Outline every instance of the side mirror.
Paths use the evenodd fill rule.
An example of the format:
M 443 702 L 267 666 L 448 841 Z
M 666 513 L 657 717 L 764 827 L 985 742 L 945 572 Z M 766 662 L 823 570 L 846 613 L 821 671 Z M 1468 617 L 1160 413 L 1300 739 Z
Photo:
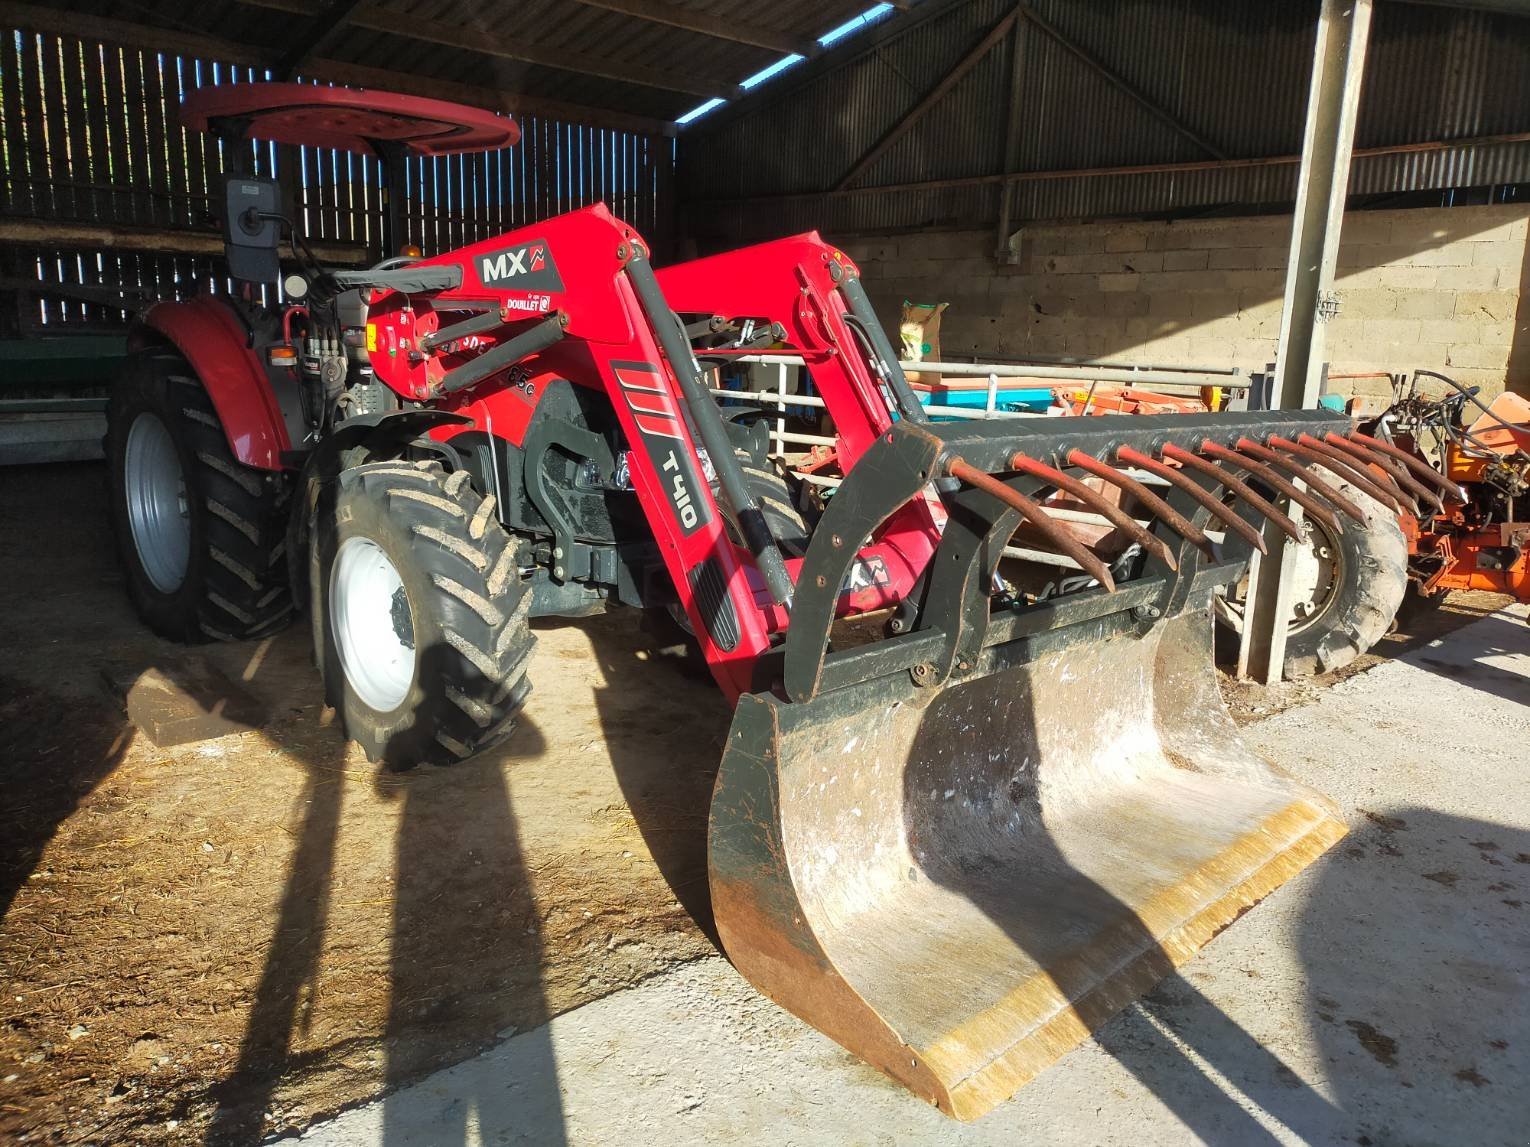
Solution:
M 254 177 L 229 176 L 225 183 L 224 235 L 226 256 L 231 276 L 238 280 L 255 283 L 271 283 L 281 278 L 278 248 L 280 238 L 278 222 L 270 216 L 281 213 L 281 191 L 276 181 Z

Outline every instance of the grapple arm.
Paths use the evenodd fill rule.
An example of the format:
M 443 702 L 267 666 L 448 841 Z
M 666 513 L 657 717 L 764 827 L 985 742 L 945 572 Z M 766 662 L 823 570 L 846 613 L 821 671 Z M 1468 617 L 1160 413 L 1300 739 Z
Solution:
M 1302 434 L 1348 433 L 1350 422 L 1329 412 L 1254 412 L 1242 414 L 1167 415 L 1089 420 L 1036 419 L 1024 422 L 897 423 L 870 448 L 830 502 L 803 562 L 793 623 L 787 637 L 783 670 L 787 696 L 805 702 L 824 690 L 895 671 L 909 672 L 924 685 L 940 684 L 964 660 L 970 663 L 984 647 L 1038 631 L 1038 621 L 1021 618 L 1044 615 L 1047 630 L 1067 626 L 1072 620 L 1128 611 L 1148 620 L 1182 610 L 1186 602 L 1242 575 L 1249 546 L 1224 546 L 1211 557 L 1201 554 L 1205 524 L 1243 521 L 1247 538 L 1258 539 L 1257 531 L 1226 506 L 1216 470 L 1175 469 L 1161 459 L 1187 453 L 1197 458 L 1214 445 L 1224 464 L 1252 470 L 1260 463 L 1237 449 L 1240 443 L 1298 438 Z M 1149 548 L 1142 576 L 1120 588 L 1109 584 L 1045 606 L 995 602 L 990 589 L 1004 546 L 1025 516 L 1012 502 L 969 483 L 947 497 L 950 518 L 929 564 L 931 579 L 918 622 L 905 634 L 846 651 L 826 653 L 838 590 L 858 556 L 852 540 L 871 536 L 904 505 L 922 494 L 934 479 L 953 474 L 953 461 L 992 475 L 1030 503 L 1050 527 L 1067 530 L 1035 501 L 1059 483 L 1044 476 L 1047 469 L 1090 471 L 1077 465 L 1081 456 L 1112 467 L 1122 456 L 1155 459 L 1176 476 L 1152 528 L 1165 545 Z M 1240 480 L 1231 490 L 1242 497 L 1251 494 Z M 1254 494 L 1253 509 L 1261 512 L 1269 503 Z

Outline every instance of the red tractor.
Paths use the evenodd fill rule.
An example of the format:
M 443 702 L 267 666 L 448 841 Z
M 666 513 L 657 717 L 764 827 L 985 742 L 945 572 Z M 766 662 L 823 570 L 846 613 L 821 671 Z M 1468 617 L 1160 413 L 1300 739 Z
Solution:
M 1244 748 L 1220 708 L 1211 666 L 1210 596 L 1244 570 L 1261 519 L 1291 522 L 1236 472 L 1267 450 L 1304 472 L 1308 454 L 1350 441 L 1350 421 L 1322 411 L 931 423 L 918 403 L 848 258 L 810 233 L 655 271 L 642 236 L 597 205 L 453 251 L 342 273 L 303 259 L 280 305 L 260 305 L 254 284 L 276 279 L 279 231 L 291 231 L 272 184 L 237 173 L 229 179 L 225 228 L 237 292 L 152 307 L 110 405 L 113 507 L 133 601 L 155 631 L 183 641 L 256 638 L 307 610 L 326 692 L 352 738 L 390 767 L 462 760 L 505 741 L 530 690 L 531 618 L 630 606 L 681 614 L 735 714 L 713 799 L 708 850 L 715 917 L 729 957 L 760 988 L 944 1110 L 968 1118 L 990 1107 L 1344 834 L 1329 800 L 1281 776 Z M 363 151 L 479 149 L 515 141 L 510 120 L 430 101 L 296 85 L 246 85 L 196 93 L 186 118 L 231 140 L 295 138 Z M 762 427 L 708 392 L 718 367 L 758 356 L 795 360 L 832 423 L 841 482 L 814 504 L 768 453 Z M 1018 532 L 1079 568 L 1066 592 L 1020 593 L 1008 541 Z M 1088 506 L 1110 525 L 1076 530 L 1062 502 Z

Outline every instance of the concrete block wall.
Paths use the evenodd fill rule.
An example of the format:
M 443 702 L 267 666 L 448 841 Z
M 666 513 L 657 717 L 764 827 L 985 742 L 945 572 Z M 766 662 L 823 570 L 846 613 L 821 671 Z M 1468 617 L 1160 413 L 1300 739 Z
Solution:
M 949 302 L 941 332 L 943 354 L 967 356 L 1054 355 L 1261 369 L 1275 358 L 1291 221 L 1287 215 L 1195 221 L 1078 223 L 1025 227 L 1012 238 L 1006 260 L 995 259 L 993 231 L 940 231 L 846 240 L 843 247 L 861 266 L 869 292 L 889 330 L 896 330 L 901 301 Z M 1507 387 L 1530 395 L 1530 205 L 1353 212 L 1345 219 L 1336 287 L 1342 309 L 1329 328 L 1327 353 L 1333 374 L 1434 368 L 1493 394 Z M 1343 393 L 1385 394 L 1385 380 L 1335 380 L 1330 389 Z

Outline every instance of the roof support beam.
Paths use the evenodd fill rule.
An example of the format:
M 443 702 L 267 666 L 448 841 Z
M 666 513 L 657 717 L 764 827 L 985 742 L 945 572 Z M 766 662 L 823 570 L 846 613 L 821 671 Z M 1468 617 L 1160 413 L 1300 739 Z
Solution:
M 1191 128 L 1171 112 L 1078 44 L 1034 10 L 1026 0 L 1020 0 L 1017 11 L 1028 21 L 1092 71 L 1125 95 L 1155 118 L 1209 155 L 1219 159 L 1227 158 L 1224 151 Z
M 328 0 L 293 37 L 293 45 L 278 61 L 274 70 L 279 79 L 291 80 L 304 62 L 327 51 L 343 33 L 350 19 L 363 0 Z
M 623 63 L 578 52 L 543 47 L 516 37 L 499 35 L 465 25 L 412 17 L 405 19 L 395 13 L 367 5 L 358 7 L 349 20 L 353 27 L 518 62 L 708 98 L 731 99 L 743 90 L 735 85 L 694 79 L 685 68 L 658 69 Z M 244 4 L 296 14 L 307 14 L 309 7 L 303 0 L 239 0 Z
M 536 115 L 567 122 L 650 135 L 675 136 L 674 122 L 519 94 L 512 92 L 334 60 L 314 60 L 305 70 L 306 75 L 354 87 L 377 89 L 452 101 L 511 115 Z
M 1010 39 L 1011 62 L 1009 100 L 1004 129 L 1004 172 L 1015 171 L 1019 159 L 1021 144 L 1020 125 L 1025 79 L 1024 67 L 1026 36 L 1029 26 L 1025 21 L 1015 21 Z M 999 200 L 998 220 L 994 259 L 1001 261 L 1008 259 L 1014 189 L 1013 184 L 1005 183 L 998 188 Z
M 75 222 L 25 217 L 0 217 L 0 243 L 28 246 L 109 248 L 115 250 L 198 256 L 218 256 L 224 253 L 224 239 L 220 232 L 173 228 L 140 227 L 88 222 Z M 334 241 L 313 240 L 310 244 L 316 256 L 325 262 L 353 266 L 365 263 L 370 256 L 362 244 L 345 244 Z M 42 289 L 47 285 L 39 282 L 30 284 L 32 289 Z
M 700 206 L 795 202 L 892 194 L 905 194 L 983 186 L 1089 178 L 1232 170 L 1277 166 L 1297 166 L 1302 162 L 1299 154 L 1260 157 L 1025 171 L 1002 174 L 991 174 L 855 187 L 839 191 L 782 192 L 759 195 L 708 198 L 688 201 L 689 205 Z M 1423 154 L 1458 149 L 1530 144 L 1530 131 L 1483 136 L 1463 137 L 1352 149 L 1353 158 L 1360 159 L 1403 154 Z
M 507 114 L 537 115 L 568 122 L 643 134 L 673 135 L 676 127 L 668 121 L 438 79 L 392 69 L 382 69 L 316 57 L 302 66 L 304 76 L 343 84 L 451 100 Z M 225 62 L 263 68 L 272 67 L 278 62 L 274 54 L 226 39 L 47 8 L 13 0 L 0 0 L 0 24 L 36 33 L 75 36 L 90 42 L 101 41 L 149 51 L 216 59 Z
M 895 124 L 866 152 L 861 156 L 835 186 L 834 191 L 842 191 L 868 170 L 886 151 L 949 93 L 1004 37 L 1015 22 L 1019 13 L 1017 8 L 1000 19 L 976 45 Z
M 819 50 L 815 42 L 800 42 L 785 34 L 769 30 L 746 22 L 742 22 L 656 0 L 576 0 L 584 5 L 728 41 L 757 47 L 784 54 L 813 55 Z

